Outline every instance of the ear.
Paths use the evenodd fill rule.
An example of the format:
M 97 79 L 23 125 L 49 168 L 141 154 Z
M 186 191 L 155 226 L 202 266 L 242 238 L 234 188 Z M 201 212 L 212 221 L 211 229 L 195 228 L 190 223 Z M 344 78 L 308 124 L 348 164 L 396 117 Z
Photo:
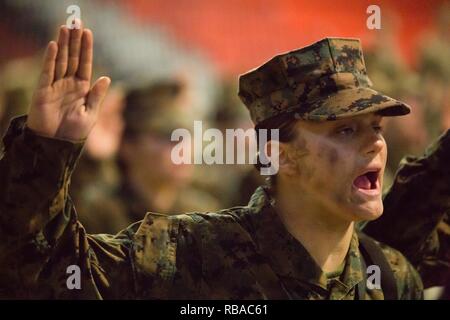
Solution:
M 266 145 L 264 150 L 270 160 L 271 165 L 276 168 L 280 174 L 292 175 L 296 172 L 295 170 L 297 166 L 294 158 L 291 154 L 291 147 L 289 143 L 285 143 L 274 140 L 270 140 Z
M 294 156 L 295 152 L 296 151 L 292 148 L 296 148 L 290 143 L 280 143 L 280 173 L 288 176 L 292 176 L 298 173 L 297 171 L 298 165 L 297 161 L 298 161 L 297 157 Z

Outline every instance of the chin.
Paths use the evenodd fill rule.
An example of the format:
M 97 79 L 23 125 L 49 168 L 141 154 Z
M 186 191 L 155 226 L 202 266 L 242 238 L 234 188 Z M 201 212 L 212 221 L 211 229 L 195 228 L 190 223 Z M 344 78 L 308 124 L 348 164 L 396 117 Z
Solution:
M 353 220 L 356 221 L 372 221 L 377 219 L 382 215 L 383 211 L 383 206 L 382 202 L 378 203 L 369 203 L 362 205 L 359 206 L 352 211 L 353 213 L 354 211 Z

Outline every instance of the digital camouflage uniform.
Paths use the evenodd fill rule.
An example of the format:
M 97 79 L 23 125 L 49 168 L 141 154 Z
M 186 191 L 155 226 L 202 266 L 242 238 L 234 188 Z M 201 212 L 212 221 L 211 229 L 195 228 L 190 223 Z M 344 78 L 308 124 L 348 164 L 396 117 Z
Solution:
M 16 118 L 3 142 L 6 148 L 0 163 L 0 183 L 3 189 L 0 195 L 0 285 L 3 297 L 66 298 L 147 298 L 324 299 L 355 299 L 356 288 L 363 278 L 357 232 L 353 235 L 341 277 L 328 279 L 303 246 L 290 235 L 281 222 L 266 189 L 258 188 L 248 206 L 207 213 L 194 213 L 169 216 L 149 212 L 143 220 L 134 224 L 116 235 L 88 235 L 78 221 L 74 206 L 68 195 L 70 177 L 82 148 L 82 142 L 76 143 L 37 136 L 25 127 L 26 118 Z M 286 110 L 304 119 L 330 120 L 361 113 L 379 111 L 386 115 L 400 115 L 409 112 L 408 106 L 369 89 L 359 41 L 347 39 L 324 39 L 316 44 L 273 59 L 267 64 L 241 78 L 241 93 L 256 124 Z M 378 243 L 394 275 L 399 299 L 418 299 L 422 297 L 422 283 L 418 274 L 400 252 Z M 74 263 L 80 267 L 82 277 L 81 290 L 68 290 L 66 286 L 66 268 Z M 384 299 L 382 289 L 367 290 L 364 299 Z M 288 105 L 295 100 L 300 104 L 294 109 Z M 283 88 L 289 84 L 295 95 Z M 285 58 L 290 55 L 294 58 L 287 64 Z M 264 92 L 274 95 L 270 98 L 265 97 Z M 409 184 L 403 184 L 400 188 L 407 189 Z M 280 71 L 276 77 L 269 74 Z M 268 75 L 260 71 L 266 68 Z
M 0 226 L 0 284 L 2 298 L 127 299 L 144 298 L 220 298 L 250 299 L 271 298 L 322 299 L 354 299 L 356 284 L 362 280 L 357 235 L 353 236 L 341 279 L 330 283 L 303 246 L 288 233 L 275 213 L 264 190 L 258 188 L 248 207 L 238 207 L 214 213 L 198 213 L 169 216 L 149 212 L 144 219 L 116 235 L 89 235 L 78 221 L 74 207 L 67 193 L 69 180 L 83 144 L 35 136 L 29 129 L 24 129 L 25 118 L 16 118 L 5 139 L 6 151 L 0 163 L 0 180 L 2 184 Z M 421 297 L 421 282 L 416 272 L 401 254 L 395 250 L 381 246 L 396 275 L 399 297 L 403 299 L 416 299 Z M 68 290 L 66 284 L 68 265 L 80 265 L 82 275 L 81 290 Z M 381 290 L 368 290 L 366 299 L 383 299 Z

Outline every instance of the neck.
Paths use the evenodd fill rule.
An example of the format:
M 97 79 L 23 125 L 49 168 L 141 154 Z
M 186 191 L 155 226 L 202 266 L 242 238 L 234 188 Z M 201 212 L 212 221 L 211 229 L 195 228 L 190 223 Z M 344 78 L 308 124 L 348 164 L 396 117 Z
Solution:
M 331 272 L 336 270 L 343 263 L 348 251 L 354 228 L 354 223 L 340 219 L 337 215 L 330 211 L 318 201 L 303 191 L 297 192 L 292 192 L 295 188 L 289 185 L 278 185 L 275 195 L 277 212 L 284 225 L 290 234 L 302 244 L 324 272 Z

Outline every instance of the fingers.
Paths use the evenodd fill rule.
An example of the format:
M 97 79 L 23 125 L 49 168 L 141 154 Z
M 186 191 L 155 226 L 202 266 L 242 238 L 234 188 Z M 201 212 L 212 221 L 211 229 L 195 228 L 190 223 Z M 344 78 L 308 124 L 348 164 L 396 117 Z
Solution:
M 77 73 L 77 77 L 83 80 L 90 81 L 92 72 L 93 48 L 93 36 L 91 30 L 85 29 L 82 35 L 80 59 Z
M 67 69 L 66 76 L 74 76 L 76 73 L 78 68 L 80 53 L 81 44 L 81 40 L 83 33 L 83 27 L 80 21 L 77 25 L 81 28 L 75 28 L 71 30 L 70 35 L 69 52 L 68 61 L 68 65 Z
M 100 77 L 95 83 L 90 91 L 88 95 L 86 106 L 88 111 L 94 112 L 98 112 L 100 108 L 100 106 L 104 98 L 105 97 L 111 81 L 109 77 Z
M 58 39 L 58 45 L 54 75 L 54 82 L 67 76 L 67 77 L 76 76 L 83 80 L 91 81 L 90 80 L 92 73 L 93 47 L 93 37 L 92 32 L 88 29 L 84 30 L 80 20 L 79 23 L 80 28 L 75 28 L 70 30 L 65 26 L 61 26 Z
M 68 62 L 69 39 L 69 31 L 66 26 L 61 26 L 58 39 L 58 47 L 56 60 L 54 80 L 56 81 L 64 77 L 66 73 Z
M 41 74 L 39 79 L 38 86 L 40 88 L 46 87 L 52 85 L 54 79 L 55 67 L 55 60 L 57 55 L 58 49 L 56 42 L 52 41 L 48 44 L 45 55 L 44 62 Z

